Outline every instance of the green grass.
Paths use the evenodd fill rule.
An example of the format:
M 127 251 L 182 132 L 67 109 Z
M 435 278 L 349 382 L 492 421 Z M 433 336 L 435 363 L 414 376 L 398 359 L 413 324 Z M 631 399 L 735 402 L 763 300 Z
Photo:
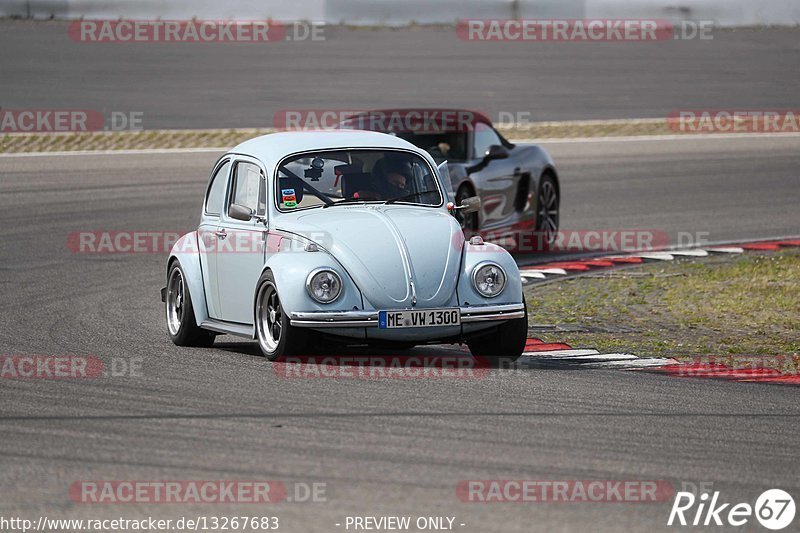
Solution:
M 591 347 L 605 352 L 616 351 L 631 352 L 641 356 L 668 356 L 682 358 L 697 356 L 721 356 L 745 359 L 749 356 L 797 355 L 800 350 L 800 249 L 788 249 L 781 252 L 712 257 L 666 263 L 655 263 L 570 279 L 533 288 L 527 294 L 531 324 L 550 324 L 557 327 L 541 335 L 547 340 L 566 342 L 576 347 Z

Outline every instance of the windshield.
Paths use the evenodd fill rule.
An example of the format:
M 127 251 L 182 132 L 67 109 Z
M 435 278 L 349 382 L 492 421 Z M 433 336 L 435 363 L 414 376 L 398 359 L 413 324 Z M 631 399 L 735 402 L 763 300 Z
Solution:
M 466 133 L 460 132 L 429 133 L 402 132 L 395 134 L 399 137 L 428 152 L 438 164 L 445 160 L 456 161 L 462 161 L 466 160 L 466 141 L 467 137 Z
M 415 154 L 401 151 L 377 150 L 336 150 L 304 153 L 284 160 L 278 168 L 276 187 L 276 202 L 280 211 L 287 211 L 315 207 L 330 207 L 339 203 L 394 202 L 428 206 L 440 206 L 443 201 L 441 191 L 434 173 L 425 160 Z

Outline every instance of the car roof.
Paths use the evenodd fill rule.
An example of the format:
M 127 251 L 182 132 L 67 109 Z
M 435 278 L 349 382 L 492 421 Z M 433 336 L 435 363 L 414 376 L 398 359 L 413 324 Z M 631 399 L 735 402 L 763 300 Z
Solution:
M 395 136 L 377 132 L 356 130 L 316 130 L 314 131 L 293 131 L 274 133 L 261 136 L 248 140 L 234 147 L 229 153 L 243 154 L 258 158 L 266 164 L 273 165 L 286 156 L 295 153 L 316 150 L 359 148 L 381 148 L 411 150 L 429 160 L 428 154 L 407 141 Z

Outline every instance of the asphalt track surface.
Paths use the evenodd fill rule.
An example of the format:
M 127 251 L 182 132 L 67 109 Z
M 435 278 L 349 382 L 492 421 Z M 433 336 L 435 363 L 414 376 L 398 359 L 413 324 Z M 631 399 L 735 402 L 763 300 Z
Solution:
M 800 78 L 800 29 L 717 31 L 713 40 L 668 41 L 643 43 L 471 42 L 458 39 L 453 28 L 381 29 L 324 28 L 325 41 L 303 42 L 193 44 L 189 43 L 82 43 L 69 40 L 66 22 L 0 21 L 0 72 L 2 76 L 1 107 L 8 109 L 42 109 L 65 108 L 142 113 L 145 129 L 174 128 L 270 127 L 275 113 L 287 109 L 367 109 L 379 107 L 461 107 L 487 112 L 496 120 L 502 111 L 529 121 L 663 117 L 672 111 L 687 109 L 795 109 Z
M 651 504 L 498 504 L 463 503 L 456 497 L 456 483 L 468 479 L 615 480 L 668 480 L 679 490 L 683 482 L 712 482 L 729 502 L 753 501 L 763 491 L 776 486 L 800 495 L 796 450 L 800 412 L 795 387 L 676 378 L 636 372 L 542 368 L 493 370 L 475 379 L 285 379 L 259 355 L 256 344 L 221 336 L 212 349 L 177 348 L 168 341 L 158 290 L 164 283 L 164 255 L 90 255 L 70 253 L 66 244 L 69 232 L 88 230 L 189 230 L 196 222 L 207 173 L 217 154 L 93 155 L 0 157 L 0 283 L 0 354 L 96 355 L 109 365 L 139 361 L 137 373 L 90 380 L 2 380 L 0 387 L 0 516 L 78 518 L 278 515 L 284 532 L 342 531 L 346 515 L 455 516 L 458 531 L 650 531 L 666 529 L 671 501 Z M 798 232 L 798 137 L 745 139 L 574 143 L 549 144 L 564 178 L 564 226 L 573 228 L 662 227 L 672 230 L 708 231 L 718 239 Z M 265 505 L 90 505 L 71 502 L 67 489 L 78 480 L 271 480 L 327 483 L 326 502 Z

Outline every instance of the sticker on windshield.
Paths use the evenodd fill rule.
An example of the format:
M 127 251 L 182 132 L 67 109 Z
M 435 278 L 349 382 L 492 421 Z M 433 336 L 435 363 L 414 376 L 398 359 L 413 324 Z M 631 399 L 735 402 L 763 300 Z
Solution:
M 285 208 L 293 208 L 297 206 L 297 200 L 296 195 L 294 189 L 281 189 L 282 197 L 282 203 Z

